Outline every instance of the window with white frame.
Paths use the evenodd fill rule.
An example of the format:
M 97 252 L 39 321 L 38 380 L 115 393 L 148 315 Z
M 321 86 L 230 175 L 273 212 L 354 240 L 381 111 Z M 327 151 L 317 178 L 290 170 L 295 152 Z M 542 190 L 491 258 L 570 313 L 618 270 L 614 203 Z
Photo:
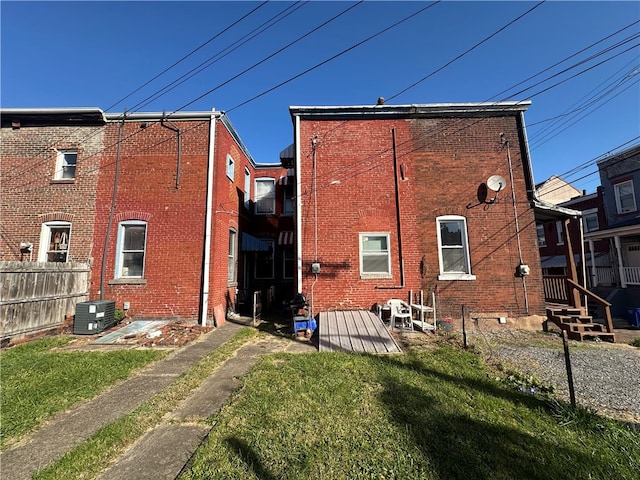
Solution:
M 246 168 L 245 168 L 244 191 L 244 206 L 247 210 L 250 208 L 251 192 L 250 194 L 251 184 L 251 175 L 250 171 Z
M 439 280 L 475 280 L 475 276 L 471 274 L 466 218 L 461 216 L 442 216 L 436 218 L 439 253 L 439 261 L 440 271 Z
M 77 160 L 77 150 L 58 150 L 56 157 L 56 167 L 54 175 L 54 180 L 75 180 Z
M 233 158 L 231 155 L 227 155 L 226 164 L 226 173 L 227 177 L 233 181 L 234 180 L 235 168 L 235 163 Z
M 561 221 L 556 221 L 556 229 L 557 241 L 557 245 L 564 245 L 564 237 L 563 226 Z
M 391 274 L 391 265 L 390 250 L 389 246 L 390 240 L 388 233 L 359 233 L 360 253 L 360 271 L 362 276 L 375 275 L 383 275 L 387 276 Z
M 294 211 L 293 190 L 292 186 L 286 184 L 283 189 L 283 198 L 282 215 L 292 215 Z
M 259 251 L 255 253 L 255 272 L 254 277 L 257 279 L 270 279 L 274 278 L 274 241 L 269 239 L 259 239 L 268 246 L 268 251 Z
M 275 214 L 275 202 L 276 198 L 275 179 L 271 178 L 261 178 L 255 180 L 255 213 L 264 215 Z
M 38 262 L 65 262 L 69 261 L 69 250 L 71 235 L 71 223 L 67 222 L 48 222 L 43 224 L 41 230 L 40 247 L 38 253 Z
M 584 210 L 582 215 L 584 231 L 589 232 L 595 231 L 599 229 L 598 213 L 597 209 Z
M 545 247 L 546 245 L 546 240 L 545 236 L 544 225 L 536 225 L 538 247 Z
M 617 210 L 619 214 L 633 212 L 637 211 L 634 189 L 632 180 L 628 180 L 614 185 L 614 189 L 616 201 Z
M 120 222 L 118 231 L 115 276 L 117 278 L 144 278 L 144 272 L 146 248 L 147 223 L 142 221 L 131 220 Z
M 236 274 L 237 252 L 237 232 L 232 229 L 229 232 L 228 260 L 228 283 L 236 283 Z

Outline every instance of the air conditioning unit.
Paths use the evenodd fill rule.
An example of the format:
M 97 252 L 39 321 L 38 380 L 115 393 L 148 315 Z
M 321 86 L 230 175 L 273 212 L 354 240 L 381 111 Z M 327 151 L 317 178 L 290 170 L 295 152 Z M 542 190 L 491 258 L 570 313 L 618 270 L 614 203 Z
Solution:
M 95 301 L 81 302 L 76 304 L 76 308 L 73 331 L 74 334 L 97 334 L 115 325 L 115 300 L 101 300 Z

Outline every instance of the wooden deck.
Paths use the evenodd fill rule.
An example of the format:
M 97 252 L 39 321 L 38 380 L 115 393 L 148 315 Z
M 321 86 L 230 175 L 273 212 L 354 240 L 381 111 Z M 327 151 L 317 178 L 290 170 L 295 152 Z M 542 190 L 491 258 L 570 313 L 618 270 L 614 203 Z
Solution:
M 362 352 L 379 354 L 396 353 L 402 352 L 381 319 L 373 313 L 365 310 L 356 311 L 340 311 L 320 312 L 318 324 L 319 332 L 319 351 L 331 351 Z

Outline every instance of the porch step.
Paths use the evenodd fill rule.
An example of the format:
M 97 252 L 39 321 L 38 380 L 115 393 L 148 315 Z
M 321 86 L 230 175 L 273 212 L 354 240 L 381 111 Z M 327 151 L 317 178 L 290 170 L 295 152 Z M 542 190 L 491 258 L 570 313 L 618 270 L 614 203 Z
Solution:
M 615 334 L 605 331 L 604 325 L 599 323 L 594 323 L 592 317 L 585 314 L 584 309 L 572 308 L 549 308 L 546 310 L 547 316 L 547 320 L 543 326 L 544 330 L 547 331 L 549 322 L 553 323 L 559 328 L 567 332 L 568 338 L 575 340 L 581 341 L 587 338 L 600 338 L 598 339 L 615 342 Z

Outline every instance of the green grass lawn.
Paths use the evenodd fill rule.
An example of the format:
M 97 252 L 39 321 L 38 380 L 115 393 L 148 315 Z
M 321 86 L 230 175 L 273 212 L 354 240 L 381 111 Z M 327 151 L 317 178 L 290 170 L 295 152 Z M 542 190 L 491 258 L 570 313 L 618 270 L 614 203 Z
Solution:
M 182 479 L 412 479 L 637 479 L 640 471 L 640 435 L 638 431 L 584 411 L 556 405 L 546 399 L 520 393 L 491 374 L 477 355 L 449 346 L 442 346 L 432 350 L 415 351 L 406 355 L 377 356 L 342 354 L 277 355 L 266 358 L 250 375 L 232 403 L 211 419 L 213 429 Z
M 78 401 L 93 397 L 112 384 L 129 376 L 134 369 L 141 367 L 164 356 L 166 352 L 158 350 L 125 350 L 106 352 L 86 352 L 57 350 L 71 341 L 71 337 L 52 337 L 23 344 L 9 349 L 0 353 L 1 421 L 0 445 L 5 448 L 55 414 L 65 410 Z

